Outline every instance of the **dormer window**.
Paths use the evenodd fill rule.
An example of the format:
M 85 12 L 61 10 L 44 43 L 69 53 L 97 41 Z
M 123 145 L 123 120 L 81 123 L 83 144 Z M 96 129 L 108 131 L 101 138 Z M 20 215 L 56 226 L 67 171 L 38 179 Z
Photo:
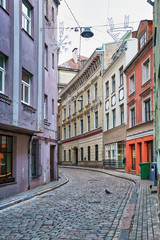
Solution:
M 146 42 L 147 38 L 146 37 L 146 30 L 140 38 L 140 49 L 143 47 Z

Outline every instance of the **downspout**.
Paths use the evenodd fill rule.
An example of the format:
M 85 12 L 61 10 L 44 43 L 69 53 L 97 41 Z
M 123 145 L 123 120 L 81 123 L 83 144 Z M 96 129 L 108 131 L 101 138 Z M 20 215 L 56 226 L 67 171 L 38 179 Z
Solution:
M 28 190 L 30 190 L 30 165 L 32 154 L 32 144 L 34 137 L 34 135 L 32 135 L 29 140 L 29 147 L 28 151 L 29 149 L 28 154 Z
M 104 86 L 103 81 L 104 67 L 104 49 L 103 49 L 101 54 L 102 62 L 102 145 L 103 157 L 103 159 L 105 154 L 104 153 L 104 91 L 103 93 Z

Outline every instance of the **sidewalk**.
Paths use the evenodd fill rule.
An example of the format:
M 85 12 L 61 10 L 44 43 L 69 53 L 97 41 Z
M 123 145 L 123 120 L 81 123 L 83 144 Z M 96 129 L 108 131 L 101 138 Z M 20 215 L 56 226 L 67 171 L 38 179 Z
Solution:
M 21 202 L 24 201 L 28 200 L 34 197 L 42 194 L 55 189 L 65 184 L 69 181 L 68 178 L 67 178 L 61 174 L 60 173 L 60 177 L 58 181 L 54 181 L 49 183 L 45 185 L 40 186 L 30 190 L 23 192 L 7 198 L 0 200 L 0 210 L 4 209 L 13 205 Z
M 124 216 L 122 224 L 118 227 L 120 232 L 119 238 L 113 238 L 116 240 L 160 240 L 159 228 L 158 210 L 158 199 L 157 194 L 152 194 L 151 192 L 150 185 L 153 185 L 153 182 L 149 180 L 141 180 L 139 176 L 130 174 L 120 171 L 103 169 L 93 168 L 82 167 L 70 166 L 62 166 L 59 168 L 69 168 L 86 170 L 99 172 L 116 177 L 125 179 L 134 182 L 135 186 L 132 193 L 129 201 L 125 209 Z

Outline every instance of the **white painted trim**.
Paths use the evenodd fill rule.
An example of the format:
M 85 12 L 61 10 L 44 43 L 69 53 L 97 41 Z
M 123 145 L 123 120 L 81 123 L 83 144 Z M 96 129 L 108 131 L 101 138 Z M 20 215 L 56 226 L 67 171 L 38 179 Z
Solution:
M 142 86 L 144 84 L 151 79 L 151 57 L 149 54 L 146 59 L 142 62 L 141 66 L 142 70 Z M 145 72 L 144 70 L 145 68 L 145 64 L 146 66 L 145 62 L 146 64 L 147 60 L 149 60 L 149 78 L 147 79 L 145 79 L 145 74 L 144 76 Z
M 135 139 L 144 137 L 153 135 L 153 130 L 150 130 L 148 131 L 136 134 L 129 136 L 126 137 L 126 141 L 132 140 Z
M 152 118 L 152 114 L 151 116 L 152 109 L 151 98 L 151 94 L 148 95 L 144 98 L 142 98 L 142 122 L 145 122 L 145 102 L 150 99 L 150 121 Z
M 134 107 L 135 109 L 135 127 L 136 125 L 136 104 L 132 105 L 129 109 L 129 127 L 133 127 L 131 125 L 131 111 Z
M 133 73 L 129 76 L 129 95 L 133 93 L 135 90 L 135 72 L 131 72 Z M 132 77 L 133 75 L 134 77 L 134 91 L 132 90 L 131 92 L 131 85 L 130 80 Z

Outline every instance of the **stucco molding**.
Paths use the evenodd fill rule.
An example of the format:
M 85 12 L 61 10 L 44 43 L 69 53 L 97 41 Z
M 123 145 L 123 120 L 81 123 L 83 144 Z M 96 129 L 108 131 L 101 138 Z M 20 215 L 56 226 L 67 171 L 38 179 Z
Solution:
M 136 134 L 129 136 L 126 137 L 126 141 L 127 141 L 140 138 L 149 136 L 153 135 L 153 130 L 150 130 L 148 131 Z

